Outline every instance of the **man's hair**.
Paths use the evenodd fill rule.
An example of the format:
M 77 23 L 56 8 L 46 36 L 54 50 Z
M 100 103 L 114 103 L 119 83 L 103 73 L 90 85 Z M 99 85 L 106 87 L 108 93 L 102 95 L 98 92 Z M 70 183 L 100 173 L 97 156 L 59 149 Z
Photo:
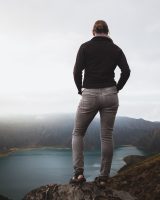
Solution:
M 101 20 L 97 20 L 94 25 L 93 28 L 93 32 L 98 33 L 104 33 L 108 34 L 109 33 L 109 29 L 107 23 L 105 21 Z

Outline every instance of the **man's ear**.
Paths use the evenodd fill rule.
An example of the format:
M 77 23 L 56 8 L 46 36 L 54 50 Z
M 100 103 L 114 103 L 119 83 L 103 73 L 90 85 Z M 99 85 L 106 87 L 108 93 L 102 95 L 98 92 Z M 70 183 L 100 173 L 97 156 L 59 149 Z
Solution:
M 95 36 L 95 32 L 93 31 L 92 30 L 93 36 Z

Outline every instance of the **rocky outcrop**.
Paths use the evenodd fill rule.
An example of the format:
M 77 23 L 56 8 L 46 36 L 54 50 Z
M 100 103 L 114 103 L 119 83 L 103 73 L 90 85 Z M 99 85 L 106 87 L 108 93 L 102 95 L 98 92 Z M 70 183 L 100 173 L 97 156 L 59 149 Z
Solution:
M 25 196 L 23 200 L 71 200 L 119 200 L 136 200 L 136 198 L 132 196 L 127 192 L 120 190 L 122 191 L 120 191 L 107 187 L 103 189 L 101 189 L 98 187 L 92 182 L 86 182 L 79 186 L 67 184 L 65 185 L 58 185 L 56 184 L 43 186 L 39 188 L 32 191 Z
M 141 159 L 137 157 L 139 160 L 129 157 L 125 159 L 130 163 L 127 167 L 114 177 L 109 178 L 105 188 L 100 188 L 93 182 L 87 182 L 81 185 L 77 186 L 69 184 L 60 185 L 56 184 L 49 185 L 43 186 L 37 189 L 33 190 L 24 197 L 23 200 L 82 200 L 159 200 L 160 198 L 160 154 Z

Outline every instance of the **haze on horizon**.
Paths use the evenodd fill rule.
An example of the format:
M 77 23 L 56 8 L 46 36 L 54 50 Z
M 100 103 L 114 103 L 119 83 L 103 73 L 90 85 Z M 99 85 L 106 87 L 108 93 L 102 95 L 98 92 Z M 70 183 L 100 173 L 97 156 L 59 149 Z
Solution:
M 120 105 L 117 115 L 151 120 L 160 121 L 160 80 L 159 76 L 160 72 L 160 55 L 160 47 L 159 43 L 160 39 L 160 15 L 159 11 L 160 3 L 158 0 L 151 1 L 125 0 L 118 1 L 114 0 L 88 1 L 83 0 L 79 1 L 70 0 L 66 1 L 44 0 L 0 0 L 0 53 L 1 57 L 0 62 L 0 116 L 23 114 L 64 113 L 69 112 L 74 113 L 81 97 L 77 94 L 77 90 L 73 78 L 73 68 L 79 46 L 84 42 L 92 38 L 92 28 L 95 21 L 99 19 L 103 19 L 108 23 L 110 31 L 110 36 L 116 44 L 122 48 L 126 56 L 131 69 L 131 76 L 127 83 L 119 94 Z M 116 73 L 116 81 L 119 77 L 120 71 L 117 66 Z

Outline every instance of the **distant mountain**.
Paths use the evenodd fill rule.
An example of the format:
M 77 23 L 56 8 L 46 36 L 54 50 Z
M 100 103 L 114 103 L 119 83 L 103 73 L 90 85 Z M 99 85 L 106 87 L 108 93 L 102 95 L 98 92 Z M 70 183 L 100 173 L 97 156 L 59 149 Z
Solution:
M 146 135 L 138 141 L 137 146 L 142 149 L 146 150 L 150 152 L 150 151 L 155 152 L 160 152 L 160 129 L 157 129 L 153 131 Z
M 23 116 L 2 120 L 0 122 L 0 151 L 4 152 L 11 148 L 37 147 L 42 146 L 68 147 L 71 147 L 71 140 L 74 122 L 75 114 L 47 114 L 49 115 L 33 116 L 23 117 Z M 117 117 L 115 122 L 114 133 L 113 137 L 114 137 L 115 146 L 120 145 L 134 145 L 141 148 L 145 150 L 160 152 L 159 148 L 160 144 L 159 130 L 160 128 L 160 122 L 154 122 L 148 121 L 141 119 L 137 119 L 126 117 Z M 85 142 L 85 148 L 92 150 L 100 148 L 100 135 L 99 137 L 100 130 L 100 126 L 99 117 L 96 117 L 92 122 L 89 127 L 86 133 Z M 148 139 L 152 137 L 152 140 Z
M 126 117 L 117 117 L 116 119 L 114 132 L 115 142 L 115 143 L 119 145 L 130 144 L 137 146 L 138 143 L 139 145 L 139 140 L 140 140 L 147 136 L 145 135 L 151 134 L 156 130 L 160 128 L 160 122 L 153 122 L 142 119 L 137 119 Z

